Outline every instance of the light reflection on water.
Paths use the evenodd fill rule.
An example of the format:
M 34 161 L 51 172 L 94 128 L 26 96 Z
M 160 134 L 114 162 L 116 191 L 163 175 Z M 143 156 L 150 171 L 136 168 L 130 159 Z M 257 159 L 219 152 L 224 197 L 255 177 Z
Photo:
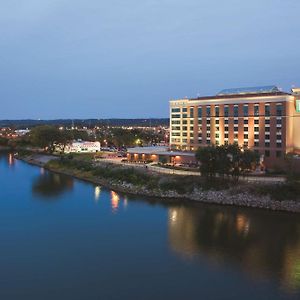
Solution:
M 268 211 L 246 210 L 241 214 L 241 209 L 215 206 L 205 209 L 198 210 L 195 208 L 181 206 L 170 208 L 168 212 L 169 217 L 168 228 L 168 232 L 170 247 L 176 254 L 186 259 L 195 259 L 204 257 L 213 263 L 219 265 L 225 263 L 232 262 L 245 272 L 255 276 L 264 277 L 271 277 L 279 279 L 281 286 L 287 290 L 296 290 L 300 288 L 300 222 L 290 222 L 290 218 L 288 214 L 278 214 L 278 223 Z M 296 215 L 291 215 L 293 219 Z
M 34 277 L 37 273 L 55 274 L 54 278 L 60 274 L 51 272 L 51 260 L 55 254 L 57 266 L 69 266 L 59 270 L 69 286 L 74 283 L 65 279 L 74 274 L 68 268 L 81 268 L 77 274 L 81 282 L 88 276 L 79 277 L 79 273 L 85 274 L 87 266 L 96 281 L 108 282 L 120 275 L 123 279 L 128 274 L 136 274 L 136 281 L 152 271 L 151 283 L 156 289 L 162 280 L 153 283 L 157 275 L 166 274 L 164 280 L 174 282 L 174 290 L 173 299 L 184 299 L 176 291 L 180 291 L 181 283 L 187 285 L 196 277 L 199 284 L 208 274 L 205 263 L 215 270 L 216 282 L 230 279 L 222 277 L 223 272 L 229 268 L 236 270 L 241 277 L 246 276 L 258 282 L 270 281 L 289 295 L 297 297 L 300 293 L 300 220 L 299 215 L 230 207 L 176 202 L 167 203 L 156 200 L 129 196 L 75 180 L 70 177 L 52 173 L 16 161 L 12 162 L 9 155 L 2 160 L 0 154 L 0 172 L 12 177 L 2 186 L 1 192 L 8 185 L 5 196 L 9 194 L 11 198 L 0 196 L 2 206 L 0 211 L 3 220 L 9 220 L 0 231 L 6 240 L 13 240 L 13 246 L 7 250 L 7 256 L 2 255 L 1 267 L 8 259 L 7 270 L 14 266 L 17 274 L 22 271 L 23 262 L 32 257 L 43 257 L 47 259 L 29 265 L 26 271 Z M 17 263 L 19 251 L 15 257 L 10 253 L 17 250 L 28 244 L 23 259 Z M 268 287 L 264 299 L 281 299 L 274 296 L 274 287 Z M 49 243 L 49 253 L 37 250 L 44 243 Z M 15 194 L 11 193 L 15 186 L 15 181 L 26 184 L 20 186 Z M 246 293 L 249 286 L 242 280 L 241 294 Z M 50 264 L 40 270 L 39 264 L 46 263 L 49 258 Z M 169 286 L 162 284 L 160 292 L 166 290 Z M 132 280 L 129 275 L 125 286 L 131 284 Z M 10 284 L 15 284 L 13 272 Z M 30 201 L 32 197 L 44 201 Z M 0 254 L 3 254 L 5 247 L 0 247 Z M 124 274 L 120 264 L 126 265 Z M 44 200 L 62 200 L 69 199 L 70 201 L 49 201 Z M 179 277 L 184 270 L 186 278 Z M 29 196 L 25 194 L 28 183 Z M 28 228 L 23 235 L 22 227 Z M 40 224 L 44 225 L 43 230 L 39 229 Z M 22 202 L 17 198 L 22 194 Z M 88 262 L 77 258 L 84 257 Z M 10 212 L 6 217 L 5 210 Z M 16 165 L 11 169 L 11 163 Z M 28 235 L 31 243 L 27 242 Z M 2 182 L 7 176 L 1 178 Z M 31 209 L 32 215 L 28 216 Z
M 117 213 L 119 207 L 120 197 L 121 196 L 117 195 L 119 194 L 113 191 L 111 191 L 111 203 L 112 211 L 113 213 Z

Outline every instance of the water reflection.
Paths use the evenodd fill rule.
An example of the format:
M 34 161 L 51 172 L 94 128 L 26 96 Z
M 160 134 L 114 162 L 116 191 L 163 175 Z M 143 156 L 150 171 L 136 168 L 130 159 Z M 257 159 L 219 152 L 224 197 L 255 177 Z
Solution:
M 45 171 L 42 167 L 41 167 L 40 174 L 34 181 L 32 187 L 32 191 L 33 195 L 40 196 L 48 198 L 54 198 L 59 195 L 69 190 L 72 190 L 73 186 L 73 179 L 70 177 Z
M 112 191 L 111 192 L 111 202 L 112 212 L 115 213 L 117 212 L 119 207 L 120 197 L 116 192 Z
M 169 240 L 172 250 L 178 254 L 188 259 L 202 256 L 213 263 L 218 264 L 230 261 L 245 270 L 245 272 L 250 273 L 256 276 L 267 276 L 274 277 L 280 280 L 281 284 L 288 289 L 295 289 L 300 288 L 300 223 L 296 215 L 282 214 L 279 213 L 275 215 L 267 211 L 245 210 L 234 208 L 205 207 L 205 209 L 199 209 L 192 207 L 186 207 L 180 206 L 170 208 L 168 225 L 169 235 Z
M 15 163 L 15 159 L 13 154 L 11 153 L 9 153 L 7 157 L 8 161 L 8 164 L 10 167 L 14 165 Z
M 99 201 L 101 193 L 101 187 L 99 186 L 95 186 L 94 197 L 96 203 Z

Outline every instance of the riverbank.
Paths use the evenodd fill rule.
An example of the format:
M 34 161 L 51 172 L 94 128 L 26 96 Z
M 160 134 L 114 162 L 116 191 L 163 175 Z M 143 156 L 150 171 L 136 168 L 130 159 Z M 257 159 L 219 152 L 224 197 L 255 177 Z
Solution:
M 289 187 L 289 183 L 274 184 L 258 183 L 234 183 L 231 181 L 220 181 L 208 183 L 198 177 L 194 176 L 178 177 L 170 175 L 156 174 L 146 169 L 142 170 L 137 170 L 131 167 L 118 166 L 105 163 L 101 166 L 94 166 L 87 162 L 71 160 L 59 160 L 54 156 L 47 156 L 39 154 L 33 154 L 19 158 L 29 163 L 44 167 L 49 170 L 70 176 L 112 189 L 118 192 L 144 196 L 156 197 L 162 199 L 174 199 L 191 200 L 206 203 L 241 206 L 291 212 L 300 212 L 300 195 L 294 185 Z

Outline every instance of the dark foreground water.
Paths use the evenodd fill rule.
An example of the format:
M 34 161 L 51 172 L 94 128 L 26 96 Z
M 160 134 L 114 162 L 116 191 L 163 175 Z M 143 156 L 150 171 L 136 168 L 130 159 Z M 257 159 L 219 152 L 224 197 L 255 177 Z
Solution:
M 117 193 L 67 177 L 49 173 L 42 169 L 14 160 L 11 155 L 0 154 L 0 300 L 21 299 L 39 300 L 56 299 L 88 300 L 99 299 L 282 299 L 300 299 L 300 216 L 295 214 L 276 213 L 260 210 L 204 205 L 193 203 L 171 203 L 165 204 L 145 199 L 122 196 Z

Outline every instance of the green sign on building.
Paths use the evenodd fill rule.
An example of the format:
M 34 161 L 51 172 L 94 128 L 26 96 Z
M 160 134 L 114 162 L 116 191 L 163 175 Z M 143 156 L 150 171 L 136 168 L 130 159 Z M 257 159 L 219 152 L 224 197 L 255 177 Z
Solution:
M 300 113 L 300 100 L 296 100 L 296 112 Z

